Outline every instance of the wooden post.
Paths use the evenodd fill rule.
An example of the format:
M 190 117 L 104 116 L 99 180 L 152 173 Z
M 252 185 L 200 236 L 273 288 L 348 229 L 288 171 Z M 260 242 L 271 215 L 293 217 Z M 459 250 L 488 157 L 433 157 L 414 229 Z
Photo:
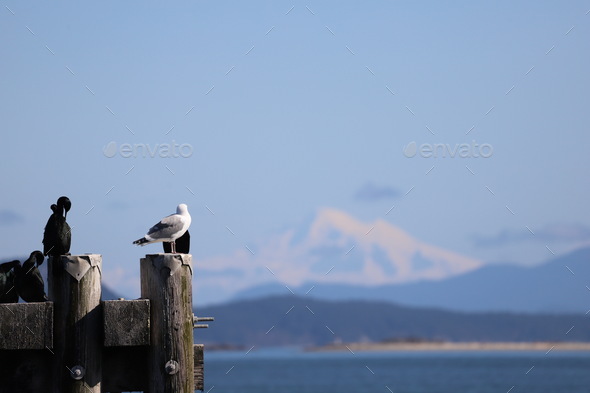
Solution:
M 151 254 L 141 259 L 141 292 L 142 298 L 150 300 L 151 315 L 150 334 L 151 341 L 149 365 L 148 370 L 149 380 L 147 393 L 194 393 L 194 376 L 193 323 L 192 302 L 192 278 L 191 255 L 185 254 Z
M 52 374 L 49 368 L 53 357 L 51 353 L 53 345 L 53 302 L 43 302 L 41 303 L 22 303 L 0 304 L 0 393 L 45 393 L 52 380 Z
M 101 291 L 101 268 L 102 260 L 101 255 L 93 254 L 86 255 L 70 255 L 58 257 L 50 257 L 48 263 L 48 277 L 49 297 L 54 303 L 54 358 L 52 362 L 54 383 L 50 391 L 54 393 L 101 393 L 102 363 L 102 313 L 100 305 Z
M 194 344 L 194 363 L 195 365 L 193 375 L 194 373 L 194 390 L 199 390 L 204 391 L 204 344 Z

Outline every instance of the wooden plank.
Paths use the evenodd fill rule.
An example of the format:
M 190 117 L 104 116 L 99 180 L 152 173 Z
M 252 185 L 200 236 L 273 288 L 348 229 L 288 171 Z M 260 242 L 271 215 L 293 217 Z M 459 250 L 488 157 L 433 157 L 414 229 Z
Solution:
M 129 346 L 127 347 L 105 347 L 103 350 L 103 376 L 101 386 L 103 392 L 128 392 L 145 391 L 149 381 L 147 377 L 149 354 L 149 347 L 145 346 Z
M 146 393 L 194 393 L 194 375 L 193 323 L 192 302 L 192 279 L 191 256 L 187 254 L 151 254 L 141 260 L 141 289 L 142 297 L 150 300 L 151 315 L 150 336 L 151 340 L 148 373 L 150 383 Z M 173 365 L 173 368 L 166 366 Z
M 54 383 L 50 392 L 55 393 L 101 393 L 102 363 L 102 310 L 100 306 L 101 288 L 100 280 L 102 259 L 100 255 L 94 254 L 85 255 L 66 255 L 59 257 L 49 257 L 48 264 L 49 297 L 54 303 L 54 344 L 55 360 L 53 364 Z M 84 370 L 82 379 L 73 379 L 72 370 L 77 370 L 79 366 Z
M 20 303 L 0 304 L 0 350 L 27 349 L 43 349 L 53 347 L 53 302 L 42 302 L 40 303 Z
M 119 300 L 103 301 L 104 335 L 104 346 L 106 347 L 150 345 L 150 303 L 148 299 L 139 299 L 137 300 Z
M 204 344 L 194 344 L 193 348 L 194 350 L 194 369 L 193 373 L 194 379 L 194 390 L 204 391 Z
M 38 350 L 21 350 L 0 350 L 0 393 L 47 393 L 48 389 L 52 382 L 52 369 L 50 365 L 55 358 L 50 349 Z

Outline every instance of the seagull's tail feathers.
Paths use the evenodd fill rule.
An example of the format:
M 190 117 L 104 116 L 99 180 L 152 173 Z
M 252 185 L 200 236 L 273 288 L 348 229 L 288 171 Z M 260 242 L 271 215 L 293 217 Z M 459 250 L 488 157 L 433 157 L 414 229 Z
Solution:
M 133 242 L 133 244 L 134 244 L 138 245 L 143 246 L 149 243 L 150 241 L 145 237 L 143 237 Z

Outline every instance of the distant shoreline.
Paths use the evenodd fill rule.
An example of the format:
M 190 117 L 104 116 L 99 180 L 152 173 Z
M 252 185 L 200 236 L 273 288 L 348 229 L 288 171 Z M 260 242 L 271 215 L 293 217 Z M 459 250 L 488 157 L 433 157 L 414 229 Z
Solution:
M 548 352 L 553 351 L 590 351 L 590 342 L 414 342 L 396 342 L 394 343 L 353 343 L 333 344 L 307 349 L 310 351 L 317 352 L 340 351 L 349 351 L 354 352 L 359 351 L 458 351 L 544 351 Z

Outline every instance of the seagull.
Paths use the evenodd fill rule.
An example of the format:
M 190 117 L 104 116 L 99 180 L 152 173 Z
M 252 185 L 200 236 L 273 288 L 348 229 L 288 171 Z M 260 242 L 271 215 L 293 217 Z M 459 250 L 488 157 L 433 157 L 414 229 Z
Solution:
M 176 253 L 175 241 L 186 233 L 191 223 L 191 218 L 186 204 L 179 204 L 176 210 L 176 214 L 169 215 L 153 226 L 144 237 L 133 242 L 133 244 L 144 246 L 144 245 L 157 242 L 171 242 L 171 253 Z
M 63 196 L 58 199 L 57 204 L 52 204 L 50 207 L 53 213 L 48 220 L 44 232 L 43 244 L 44 255 L 57 256 L 68 254 L 71 246 L 71 229 L 66 220 L 67 213 L 71 207 L 71 202 L 68 197 Z
M 18 294 L 17 290 L 15 286 L 15 280 L 18 273 L 21 267 L 20 261 L 16 260 L 0 264 L 0 303 L 18 303 Z
M 185 254 L 189 254 L 190 250 L 190 234 L 188 229 L 183 235 L 176 240 L 176 251 Z M 164 253 L 171 253 L 171 242 L 163 242 L 163 247 Z
M 44 257 L 42 251 L 33 251 L 28 259 L 24 262 L 20 271 L 16 278 L 16 285 L 18 293 L 22 299 L 28 302 L 42 302 L 48 300 L 44 290 L 44 282 L 38 268 L 43 263 Z

